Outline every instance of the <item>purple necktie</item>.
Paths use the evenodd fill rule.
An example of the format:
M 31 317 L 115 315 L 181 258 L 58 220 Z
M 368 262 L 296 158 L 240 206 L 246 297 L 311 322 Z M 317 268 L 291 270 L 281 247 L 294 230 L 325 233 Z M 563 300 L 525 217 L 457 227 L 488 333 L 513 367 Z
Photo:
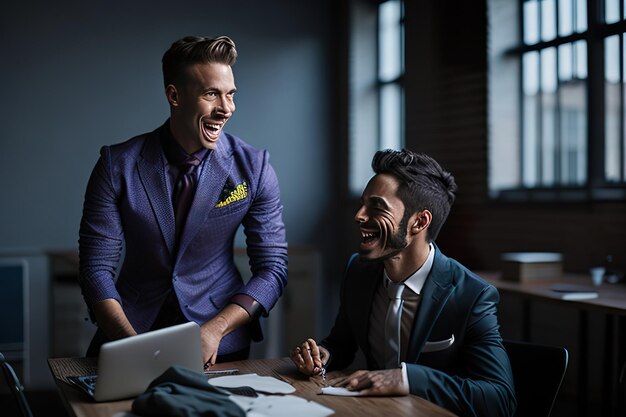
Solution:
M 187 216 L 192 202 L 195 191 L 195 169 L 201 162 L 195 155 L 190 155 L 178 165 L 179 172 L 173 196 L 173 203 L 175 216 L 176 238 L 177 245 L 186 221 Z

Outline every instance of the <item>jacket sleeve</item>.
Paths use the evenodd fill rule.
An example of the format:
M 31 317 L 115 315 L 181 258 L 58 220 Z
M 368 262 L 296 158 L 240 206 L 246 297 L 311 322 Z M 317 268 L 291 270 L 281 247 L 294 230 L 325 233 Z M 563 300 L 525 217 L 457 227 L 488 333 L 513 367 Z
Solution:
M 88 307 L 98 301 L 109 298 L 117 299 L 121 304 L 121 298 L 115 287 L 115 278 L 122 251 L 123 237 L 122 225 L 117 200 L 117 194 L 114 188 L 111 173 L 111 156 L 109 147 L 102 147 L 101 155 L 93 170 L 88 183 L 85 195 L 83 211 L 79 233 L 79 284 Z
M 499 297 L 496 288 L 486 285 L 474 302 L 467 326 L 467 330 L 459 361 L 459 372 L 453 376 L 436 369 L 418 364 L 406 364 L 411 394 L 417 395 L 435 403 L 461 416 L 512 416 L 515 410 L 516 403 L 510 366 L 507 354 L 503 346 L 496 315 Z
M 354 361 L 358 347 L 358 343 L 354 337 L 353 330 L 348 318 L 346 310 L 347 301 L 346 298 L 346 287 L 348 275 L 347 272 L 357 255 L 355 254 L 349 259 L 340 292 L 340 307 L 333 326 L 328 336 L 319 343 L 329 351 L 331 356 L 327 366 L 328 371 L 333 370 L 346 368 Z
M 249 257 L 252 275 L 243 292 L 260 303 L 267 314 L 281 295 L 287 283 L 287 245 L 285 228 L 282 218 L 283 207 L 280 200 L 280 191 L 277 177 L 269 161 L 269 154 L 264 150 L 258 186 L 254 202 L 242 222 L 246 239 L 247 253 Z

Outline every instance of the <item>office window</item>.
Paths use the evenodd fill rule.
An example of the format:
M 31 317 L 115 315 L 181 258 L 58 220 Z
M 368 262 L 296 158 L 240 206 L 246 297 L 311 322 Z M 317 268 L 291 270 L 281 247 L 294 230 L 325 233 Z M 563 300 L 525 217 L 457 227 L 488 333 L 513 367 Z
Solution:
M 615 34 L 604 39 L 604 61 L 605 69 L 604 73 L 605 91 L 605 146 L 604 159 L 605 177 L 608 182 L 617 183 L 626 181 L 626 156 L 625 152 L 626 144 L 625 140 L 626 132 L 625 119 L 626 115 L 624 101 L 625 92 L 626 66 L 624 60 L 626 49 L 626 34 Z M 611 14 L 611 18 L 616 17 Z
M 404 91 L 402 83 L 404 68 L 404 15 L 403 0 L 389 0 L 381 2 L 354 1 L 351 5 L 350 75 L 349 170 L 349 188 L 352 194 L 356 195 L 360 194 L 371 176 L 371 158 L 376 151 L 382 149 L 401 149 L 404 144 Z
M 490 170 L 489 187 L 492 197 L 524 201 L 539 200 L 622 199 L 626 197 L 625 129 L 624 80 L 626 72 L 624 65 L 626 0 L 538 0 L 504 1 L 490 0 L 490 154 Z M 603 109 L 590 107 L 590 103 L 603 103 Z

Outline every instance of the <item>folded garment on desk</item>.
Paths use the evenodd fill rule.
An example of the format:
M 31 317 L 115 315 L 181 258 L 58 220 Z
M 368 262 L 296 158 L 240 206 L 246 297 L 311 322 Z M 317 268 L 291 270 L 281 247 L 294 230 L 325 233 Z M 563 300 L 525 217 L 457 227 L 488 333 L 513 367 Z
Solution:
M 152 382 L 144 393 L 140 395 L 133 401 L 132 408 L 133 413 L 140 416 L 158 416 L 187 417 L 191 416 L 222 417 L 246 417 L 246 412 L 230 398 L 229 393 L 208 383 L 206 376 L 202 373 L 175 366 L 170 368 Z

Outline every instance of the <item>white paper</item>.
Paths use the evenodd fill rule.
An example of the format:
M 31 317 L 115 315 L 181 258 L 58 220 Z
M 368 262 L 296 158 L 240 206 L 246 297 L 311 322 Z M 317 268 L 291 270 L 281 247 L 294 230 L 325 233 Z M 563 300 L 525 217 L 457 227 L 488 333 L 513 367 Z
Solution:
M 293 395 L 275 396 L 269 396 L 261 395 L 257 397 L 248 397 L 235 395 L 231 395 L 229 398 L 245 411 L 247 417 L 292 417 L 296 416 L 317 417 L 325 417 L 334 414 L 334 410 L 326 407 L 316 402 L 304 399 Z
M 322 388 L 321 389 L 321 393 L 326 395 L 345 396 L 360 396 L 362 395 L 360 391 L 352 391 L 347 389 L 343 387 L 324 387 Z
M 260 376 L 255 373 L 250 374 L 232 375 L 210 378 L 209 383 L 217 387 L 232 388 L 247 386 L 252 387 L 255 391 L 270 394 L 290 394 L 296 391 L 292 385 L 271 376 Z

